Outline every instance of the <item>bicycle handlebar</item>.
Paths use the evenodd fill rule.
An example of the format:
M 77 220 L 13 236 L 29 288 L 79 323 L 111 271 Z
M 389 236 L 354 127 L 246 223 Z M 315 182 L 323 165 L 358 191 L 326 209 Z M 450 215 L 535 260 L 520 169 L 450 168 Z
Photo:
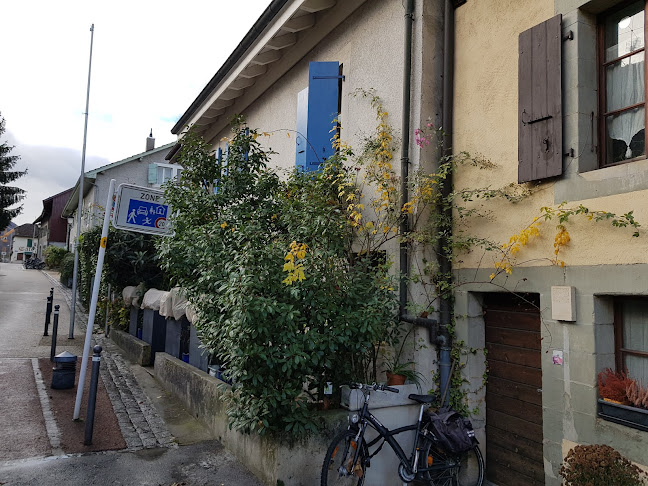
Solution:
M 388 385 L 372 383 L 374 384 L 352 383 L 354 382 L 346 384 L 351 389 L 359 389 L 365 391 L 388 391 L 394 393 L 399 393 L 399 389 L 387 386 Z

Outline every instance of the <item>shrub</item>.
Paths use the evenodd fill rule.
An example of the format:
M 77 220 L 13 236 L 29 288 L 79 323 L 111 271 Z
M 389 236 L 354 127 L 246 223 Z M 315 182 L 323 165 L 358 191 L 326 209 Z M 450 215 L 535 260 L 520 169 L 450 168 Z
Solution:
M 68 286 L 66 287 L 71 287 L 72 283 L 74 268 L 74 254 L 69 252 L 63 256 L 60 266 L 60 280 L 62 284 Z
M 58 247 L 52 246 L 48 246 L 45 251 L 45 261 L 46 265 L 50 268 L 59 268 L 65 256 L 65 255 L 69 253 L 66 249 Z
M 174 223 L 175 236 L 160 240 L 161 259 L 174 284 L 183 288 L 199 316 L 196 326 L 201 340 L 218 362 L 224 364 L 235 385 L 225 398 L 231 426 L 246 432 L 256 431 L 262 434 L 301 436 L 316 429 L 319 423 L 309 407 L 326 381 L 334 382 L 334 387 L 353 378 L 363 379 L 374 348 L 395 324 L 397 306 L 387 272 L 388 264 L 370 253 L 353 252 L 354 233 L 338 187 L 347 176 L 343 164 L 329 161 L 321 172 L 304 174 L 294 173 L 285 181 L 266 168 L 268 157 L 256 140 L 259 134 L 237 123 L 230 143 L 226 170 L 215 164 L 208 145 L 190 132 L 184 136 L 179 162 L 184 168 L 181 184 L 167 186 L 165 198 L 177 213 Z
M 639 486 L 644 484 L 643 480 L 647 477 L 645 473 L 610 446 L 604 445 L 578 445 L 569 451 L 559 472 L 564 479 L 566 486 Z

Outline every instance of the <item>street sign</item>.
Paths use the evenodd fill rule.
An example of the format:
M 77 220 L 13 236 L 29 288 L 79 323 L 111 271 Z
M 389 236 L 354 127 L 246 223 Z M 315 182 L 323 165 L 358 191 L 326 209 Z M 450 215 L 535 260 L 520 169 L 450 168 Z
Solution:
M 121 184 L 117 190 L 117 201 L 115 210 L 113 214 L 113 226 L 118 229 L 165 236 L 171 236 L 172 232 L 167 222 L 170 212 L 170 206 L 165 204 L 163 191 L 127 184 Z

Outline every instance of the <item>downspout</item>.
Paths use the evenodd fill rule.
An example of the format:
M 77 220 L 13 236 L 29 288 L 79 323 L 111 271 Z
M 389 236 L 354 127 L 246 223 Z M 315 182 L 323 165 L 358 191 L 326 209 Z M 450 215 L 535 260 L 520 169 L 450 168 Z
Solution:
M 442 150 L 442 156 L 452 156 L 453 123 L 454 50 L 455 32 L 454 6 L 452 0 L 445 0 L 444 25 L 443 72 L 442 126 L 444 131 Z M 452 295 L 441 295 L 440 306 L 440 321 L 439 334 L 437 341 L 440 351 L 439 362 L 440 384 L 444 399 L 444 405 L 448 405 L 449 397 L 448 393 L 451 377 L 451 360 L 452 338 L 450 331 L 452 324 Z M 451 247 L 452 229 L 452 205 L 445 204 L 440 210 L 447 222 L 447 226 L 440 239 L 438 253 L 440 257 L 439 265 L 442 276 L 452 279 L 452 263 L 449 255 L 444 254 L 443 249 Z M 453 182 L 452 171 L 449 171 L 442 189 L 442 201 L 446 200 L 452 190 Z
M 406 242 L 400 242 L 400 267 L 401 277 L 399 289 L 400 307 L 400 320 L 428 328 L 430 335 L 430 341 L 438 345 L 439 353 L 440 391 L 446 406 L 449 401 L 449 387 L 450 383 L 452 338 L 450 332 L 452 321 L 452 295 L 440 297 L 440 325 L 436 320 L 406 314 L 409 268 L 409 248 Z M 442 156 L 452 155 L 453 86 L 454 82 L 454 6 L 451 0 L 445 0 L 444 24 L 442 124 L 445 133 L 442 149 Z M 402 196 L 401 206 L 408 202 L 409 154 L 410 109 L 412 34 L 414 0 L 407 0 L 405 16 L 405 41 L 402 124 L 401 189 Z M 452 207 L 443 207 L 438 209 L 443 212 L 448 225 L 437 249 L 441 274 L 452 278 L 452 264 L 450 259 L 445 256 L 441 250 L 451 244 L 452 228 Z M 443 199 L 447 198 L 452 189 L 452 172 L 447 177 L 443 189 Z M 409 220 L 405 217 L 400 226 L 400 235 L 406 235 L 409 231 Z
M 405 15 L 404 56 L 402 124 L 401 132 L 402 136 L 401 159 L 401 208 L 409 199 L 408 189 L 409 169 L 410 118 L 411 108 L 410 104 L 411 94 L 411 69 L 412 47 L 412 35 L 414 4 L 414 0 L 406 0 Z M 407 241 L 400 241 L 400 280 L 399 291 L 400 315 L 404 316 L 406 312 L 409 270 L 408 259 L 408 245 Z M 409 218 L 403 216 L 400 226 L 400 233 L 403 237 L 409 233 Z

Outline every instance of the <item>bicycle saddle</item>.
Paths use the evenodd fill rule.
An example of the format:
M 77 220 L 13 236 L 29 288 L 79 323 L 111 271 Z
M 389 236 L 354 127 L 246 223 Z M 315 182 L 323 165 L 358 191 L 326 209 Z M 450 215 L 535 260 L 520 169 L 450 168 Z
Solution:
M 409 399 L 417 402 L 423 404 L 429 404 L 435 402 L 436 398 L 435 395 L 424 395 L 410 394 L 408 397 Z

